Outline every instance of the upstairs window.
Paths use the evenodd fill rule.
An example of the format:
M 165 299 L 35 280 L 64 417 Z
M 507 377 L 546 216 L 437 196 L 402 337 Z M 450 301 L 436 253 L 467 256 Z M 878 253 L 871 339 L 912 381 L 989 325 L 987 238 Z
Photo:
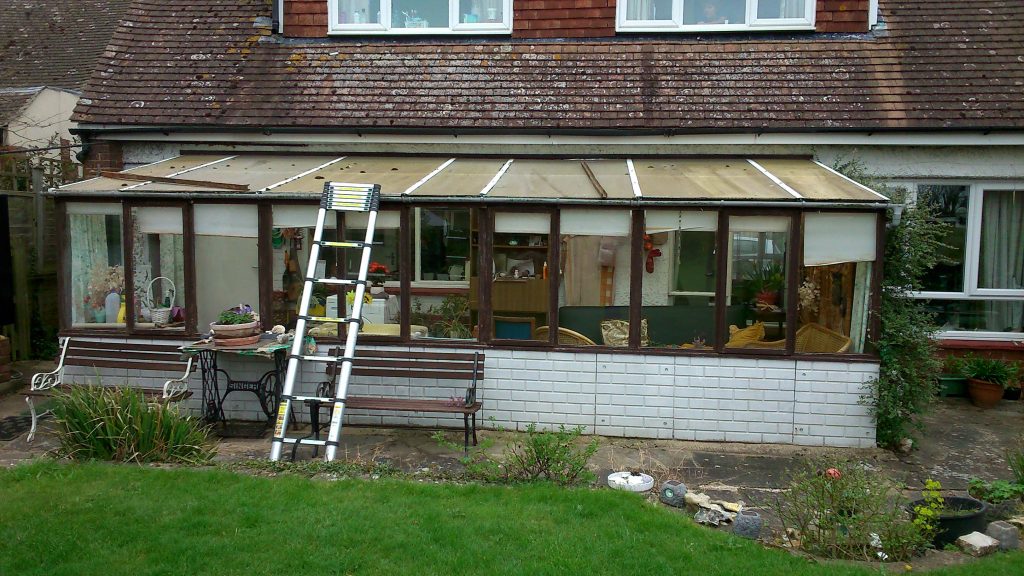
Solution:
M 329 0 L 330 33 L 338 34 L 506 34 L 511 32 L 511 0 Z
M 771 30 L 813 29 L 815 4 L 812 0 L 620 0 L 618 7 L 617 30 L 622 31 L 656 32 L 661 31 L 731 31 L 749 29 Z

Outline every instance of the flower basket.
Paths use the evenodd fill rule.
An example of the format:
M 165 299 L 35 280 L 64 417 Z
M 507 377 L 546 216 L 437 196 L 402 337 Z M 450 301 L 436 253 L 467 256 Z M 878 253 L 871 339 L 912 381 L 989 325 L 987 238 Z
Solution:
M 255 321 L 243 324 L 217 324 L 216 322 L 209 324 L 213 333 L 214 338 L 219 339 L 237 339 L 252 336 L 260 332 L 259 321 Z
M 155 299 L 152 291 L 154 283 L 158 280 L 165 280 L 170 286 L 171 294 L 170 299 L 172 306 L 176 296 L 176 288 L 172 280 L 166 277 L 160 276 L 154 278 L 147 284 L 146 297 L 150 307 L 151 318 L 153 323 L 158 325 L 167 324 L 171 317 L 173 306 L 164 307 Z

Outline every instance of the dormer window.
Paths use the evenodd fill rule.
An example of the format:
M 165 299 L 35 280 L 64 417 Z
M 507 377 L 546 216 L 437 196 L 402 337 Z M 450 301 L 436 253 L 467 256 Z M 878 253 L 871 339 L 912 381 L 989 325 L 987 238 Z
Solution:
M 716 31 L 759 30 L 798 30 L 814 28 L 815 2 L 811 0 L 618 0 L 617 30 L 625 32 Z
M 509 34 L 511 30 L 511 0 L 329 0 L 329 33 L 338 34 Z

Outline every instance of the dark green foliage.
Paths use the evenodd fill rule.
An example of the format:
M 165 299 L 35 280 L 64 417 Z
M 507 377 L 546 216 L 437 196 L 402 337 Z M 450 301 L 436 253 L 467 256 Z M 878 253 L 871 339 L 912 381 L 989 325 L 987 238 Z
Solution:
M 913 293 L 921 290 L 924 274 L 941 261 L 943 242 L 947 226 L 936 220 L 933 208 L 919 197 L 916 206 L 906 206 L 905 191 L 892 189 L 868 176 L 856 160 L 837 165 L 836 169 L 851 178 L 889 196 L 893 203 L 888 215 L 890 223 L 900 207 L 904 207 L 898 224 L 889 226 L 885 246 L 880 311 L 881 333 L 875 345 L 881 361 L 879 378 L 871 383 L 871 394 L 864 400 L 871 406 L 876 422 L 876 440 L 881 447 L 892 447 L 922 427 L 918 416 L 926 411 L 934 396 L 942 364 L 936 355 L 934 316 L 926 310 L 923 301 L 910 298 Z
M 962 358 L 959 365 L 961 374 L 966 378 L 971 378 L 988 382 L 1006 388 L 1016 384 L 1019 370 L 1018 364 L 1001 360 L 974 356 L 969 354 Z
M 142 393 L 132 388 L 92 387 L 73 387 L 68 392 L 56 394 L 54 413 L 59 425 L 58 432 L 62 455 L 78 460 L 109 460 L 121 462 L 171 462 L 195 464 L 208 461 L 214 452 L 207 430 L 194 419 L 180 414 L 177 410 L 166 405 L 147 403 Z
M 1002 480 L 998 480 L 991 482 L 987 482 L 977 478 L 973 478 L 969 483 L 968 491 L 970 495 L 978 499 L 997 504 L 1005 501 L 1014 500 L 1024 500 L 1024 484 Z

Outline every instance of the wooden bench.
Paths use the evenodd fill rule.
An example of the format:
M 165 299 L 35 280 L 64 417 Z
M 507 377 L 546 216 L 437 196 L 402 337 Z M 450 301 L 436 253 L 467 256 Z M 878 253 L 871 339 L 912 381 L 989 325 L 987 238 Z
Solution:
M 462 397 L 455 399 L 416 399 L 392 397 L 347 396 L 344 405 L 347 409 L 358 409 L 403 412 L 423 412 L 461 414 L 464 420 L 465 451 L 468 451 L 471 435 L 473 444 L 477 445 L 476 426 L 476 413 L 482 408 L 482 402 L 477 399 L 477 385 L 484 377 L 484 354 L 480 352 L 394 352 L 383 350 L 359 350 L 352 368 L 352 376 L 371 376 L 397 378 L 441 379 L 467 381 L 468 385 Z M 330 397 L 334 394 L 340 363 L 328 363 L 326 371 L 329 379 L 318 387 L 317 396 Z M 305 401 L 310 407 L 313 433 L 319 436 L 319 410 L 323 404 L 316 401 Z M 332 356 L 343 355 L 342 349 L 334 348 L 328 353 Z
M 191 396 L 187 381 L 192 369 L 193 362 L 191 358 L 184 360 L 176 343 L 154 344 L 110 342 L 63 338 L 58 365 L 55 370 L 34 375 L 26 398 L 32 417 L 31 429 L 27 439 L 30 443 L 34 439 L 39 417 L 35 410 L 33 397 L 51 397 L 56 389 L 64 389 L 84 385 L 64 383 L 64 369 L 68 366 L 77 366 L 93 368 L 114 368 L 164 372 L 185 372 L 180 378 L 167 380 L 162 388 L 146 387 L 131 387 L 141 392 L 147 401 L 165 403 L 183 400 Z

